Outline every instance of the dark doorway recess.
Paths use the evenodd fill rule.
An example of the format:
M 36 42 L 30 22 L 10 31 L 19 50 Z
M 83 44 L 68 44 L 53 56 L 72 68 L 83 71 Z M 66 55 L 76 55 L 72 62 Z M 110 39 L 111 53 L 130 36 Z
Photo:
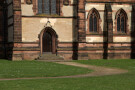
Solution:
M 45 32 L 43 36 L 43 52 L 52 52 L 52 36 L 49 32 Z
M 56 54 L 57 38 L 56 32 L 52 29 L 53 28 L 48 27 L 46 28 L 45 28 L 42 38 L 42 52 L 45 53 L 49 53 Z

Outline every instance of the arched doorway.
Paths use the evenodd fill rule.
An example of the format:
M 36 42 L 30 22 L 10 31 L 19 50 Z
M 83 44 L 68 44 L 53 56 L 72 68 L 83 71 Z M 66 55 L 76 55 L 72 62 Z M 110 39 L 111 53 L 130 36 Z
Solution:
M 42 47 L 44 53 L 45 52 L 52 52 L 52 36 L 50 32 L 46 31 L 43 35 L 42 43 L 43 41 L 42 45 L 43 43 L 43 49 Z
M 46 27 L 41 33 L 41 53 L 50 53 L 55 54 L 56 52 L 57 39 L 57 35 L 55 31 L 50 27 Z

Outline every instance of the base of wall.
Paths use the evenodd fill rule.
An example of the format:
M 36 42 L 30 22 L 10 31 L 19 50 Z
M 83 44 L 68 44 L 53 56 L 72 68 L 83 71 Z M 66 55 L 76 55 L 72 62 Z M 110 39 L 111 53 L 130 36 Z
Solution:
M 14 61 L 27 60 L 35 60 L 39 57 L 39 53 L 23 53 L 23 52 L 20 54 L 13 54 L 11 59 Z
M 131 44 L 117 44 L 117 46 L 111 43 L 109 48 L 104 48 L 103 44 L 101 43 L 97 44 L 99 43 L 88 44 L 84 43 L 82 44 L 78 44 L 78 47 L 77 44 L 69 43 L 61 43 L 59 44 L 58 45 L 57 52 L 56 54 L 63 58 L 65 59 L 63 60 L 81 60 L 98 59 L 131 59 L 135 58 L 135 49 L 132 49 L 130 45 Z M 10 44 L 7 53 L 8 59 L 10 59 L 14 61 L 19 60 L 34 60 L 38 59 L 41 55 L 41 53 L 40 48 L 38 43 L 35 44 L 31 43 L 15 43 L 11 45 Z M 116 47 L 111 47 L 114 46 Z M 76 46 L 73 46 L 74 45 Z M 124 46 L 121 46 L 122 45 Z
M 98 59 L 133 59 L 131 57 L 131 53 L 111 53 L 106 56 L 104 56 L 104 53 L 92 53 L 90 54 L 86 53 L 82 53 L 80 54 L 76 54 L 75 56 L 72 54 L 58 54 L 61 56 L 66 60 L 85 60 Z
M 131 59 L 131 53 L 111 53 L 109 54 L 108 55 L 108 59 Z
M 37 59 L 40 55 L 40 49 L 38 45 L 38 43 L 8 43 L 7 55 L 6 55 L 8 59 L 15 61 L 24 60 L 33 60 Z

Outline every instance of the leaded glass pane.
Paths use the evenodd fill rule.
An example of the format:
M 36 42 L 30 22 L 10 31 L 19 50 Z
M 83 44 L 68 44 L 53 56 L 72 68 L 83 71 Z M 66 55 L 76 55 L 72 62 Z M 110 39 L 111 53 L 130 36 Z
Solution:
M 46 14 L 50 14 L 50 5 L 49 0 L 44 0 L 44 13 Z
M 117 20 L 117 31 L 120 32 L 120 17 L 118 17 Z
M 94 14 L 94 32 L 97 32 L 97 18 Z
M 56 0 L 51 0 L 51 14 L 56 14 Z
M 38 0 L 38 13 L 41 14 L 42 12 L 42 0 Z
M 125 32 L 124 27 L 125 23 L 124 25 L 125 21 L 124 23 L 124 15 L 121 19 L 121 32 L 124 33 Z
M 90 18 L 90 22 L 89 20 L 90 24 L 89 26 L 90 32 L 93 32 L 93 19 L 91 14 Z

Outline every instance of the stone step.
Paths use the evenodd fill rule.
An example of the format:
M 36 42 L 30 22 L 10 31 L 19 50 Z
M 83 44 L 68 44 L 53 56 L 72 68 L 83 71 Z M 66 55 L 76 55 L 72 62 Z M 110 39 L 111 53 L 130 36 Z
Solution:
M 41 54 L 43 55 L 39 57 L 38 60 L 65 60 L 63 58 L 55 54 Z

